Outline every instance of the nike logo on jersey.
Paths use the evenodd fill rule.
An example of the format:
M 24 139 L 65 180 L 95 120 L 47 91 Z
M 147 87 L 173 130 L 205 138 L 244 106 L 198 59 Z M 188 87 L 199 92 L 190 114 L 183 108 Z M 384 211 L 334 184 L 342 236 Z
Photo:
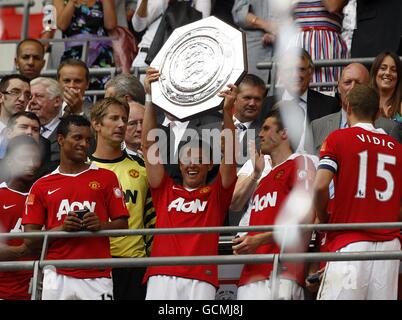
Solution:
M 58 188 L 53 190 L 48 190 L 48 195 L 50 195 L 57 191 L 61 189 L 62 188 Z
M 276 206 L 277 198 L 277 192 L 273 192 L 271 195 L 271 193 L 267 193 L 267 194 L 261 197 L 259 196 L 261 195 L 256 195 L 253 200 L 252 207 L 252 211 L 253 209 L 256 213 L 263 210 L 269 206 L 271 207 L 275 207 Z
M 6 210 L 11 208 L 17 205 L 15 204 L 11 204 L 13 205 L 3 205 L 3 209 Z
M 174 208 L 177 212 L 192 213 L 202 212 L 205 211 L 206 207 L 208 201 L 204 201 L 202 202 L 198 199 L 191 201 L 187 202 L 183 202 L 185 201 L 185 199 L 181 197 L 177 199 L 172 201 L 168 207 L 168 209 L 169 213 Z

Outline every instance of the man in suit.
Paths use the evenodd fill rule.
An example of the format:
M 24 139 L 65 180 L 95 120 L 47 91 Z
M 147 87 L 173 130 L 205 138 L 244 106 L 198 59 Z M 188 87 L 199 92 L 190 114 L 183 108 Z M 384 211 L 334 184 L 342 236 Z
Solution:
M 275 103 L 279 101 L 293 101 L 295 106 L 299 106 L 302 109 L 305 116 L 304 126 L 305 128 L 304 132 L 306 137 L 309 137 L 309 123 L 314 120 L 335 112 L 340 109 L 335 98 L 322 94 L 314 90 L 309 89 L 309 84 L 312 79 L 314 72 L 314 66 L 310 55 L 304 49 L 298 48 L 293 49 L 286 52 L 279 62 L 279 78 L 280 82 L 283 86 L 284 91 L 278 92 L 275 96 L 271 96 L 266 99 L 263 106 L 263 111 L 261 114 L 262 120 L 272 108 Z M 297 151 L 306 151 L 311 154 L 313 150 L 311 139 L 301 139 L 301 144 Z
M 319 155 L 320 149 L 323 142 L 328 135 L 328 134 L 337 129 L 347 127 L 347 117 L 346 112 L 347 102 L 346 97 L 355 84 L 363 84 L 368 85 L 370 78 L 369 73 L 365 66 L 359 63 L 353 63 L 345 67 L 338 82 L 338 89 L 341 107 L 343 108 L 339 111 L 316 120 L 312 122 L 312 126 L 314 145 L 314 150 L 316 155 Z M 376 128 L 381 128 L 389 134 L 399 141 L 397 124 L 393 121 L 380 116 L 375 122 L 374 124 Z
M 141 150 L 141 142 L 142 122 L 145 110 L 144 103 L 145 105 L 145 91 L 143 86 L 139 80 L 134 76 L 130 74 L 120 74 L 110 80 L 105 85 L 105 98 L 110 97 L 117 97 L 126 100 L 130 108 L 126 132 L 123 147 L 129 155 L 134 155 L 143 158 Z
M 6 144 L 6 148 L 12 139 L 18 136 L 23 135 L 31 136 L 34 140 L 38 143 L 41 157 L 41 167 L 36 171 L 37 177 L 41 177 L 43 172 L 42 168 L 50 159 L 50 142 L 39 134 L 40 130 L 40 122 L 38 117 L 34 113 L 27 111 L 21 111 L 12 115 L 9 120 L 7 126 L 6 135 L 7 139 Z M 3 164 L 3 158 L 0 161 L 0 182 L 6 181 L 9 176 L 8 170 Z
M 401 55 L 400 41 L 402 32 L 402 21 L 400 18 L 402 15 L 402 1 L 398 0 L 357 0 L 356 23 L 356 28 L 353 34 L 351 53 L 351 57 L 373 57 L 386 50 L 396 52 Z
M 16 113 L 12 115 L 8 122 L 7 127 L 7 139 L 10 140 L 15 137 L 21 135 L 26 134 L 24 135 L 32 136 L 39 145 L 40 150 L 41 154 L 41 163 L 44 164 L 50 161 L 50 141 L 40 135 L 40 121 L 38 117 L 32 112 L 26 111 L 22 111 Z
M 89 119 L 90 109 L 92 104 L 91 101 L 86 100 L 84 95 L 86 90 L 89 88 L 89 70 L 86 64 L 82 61 L 74 59 L 67 59 L 60 64 L 57 71 L 57 79 L 62 87 L 63 89 L 63 97 L 64 101 L 61 114 L 64 115 L 72 114 L 83 115 Z
M 238 86 L 238 94 L 235 101 L 233 118 L 236 129 L 236 136 L 241 147 L 237 156 L 237 169 L 239 170 L 250 157 L 249 152 L 249 145 L 250 141 L 254 141 L 258 150 L 259 142 L 258 134 L 261 128 L 263 121 L 261 121 L 260 116 L 263 102 L 267 91 L 265 82 L 258 76 L 251 74 L 247 74 Z
M 41 128 L 40 131 L 41 136 L 49 140 L 50 142 L 50 152 L 51 150 L 50 158 L 51 162 L 58 163 L 60 159 L 60 148 L 57 139 L 57 134 L 56 129 L 60 121 L 61 108 L 63 100 L 63 89 L 59 83 L 54 79 L 43 77 L 38 77 L 31 81 L 31 91 L 32 97 L 28 105 L 29 110 L 37 115 L 40 121 Z
M 16 68 L 20 74 L 31 80 L 39 76 L 45 64 L 45 58 L 44 60 L 45 50 L 44 45 L 39 41 L 35 39 L 25 39 L 20 42 L 17 46 L 17 50 L 15 60 L 15 64 Z
M 25 109 L 29 101 L 31 96 L 30 89 L 29 80 L 23 76 L 18 74 L 10 74 L 12 75 L 4 76 L 0 81 L 0 159 L 4 156 L 6 149 L 7 140 L 6 133 L 7 125 L 8 121 L 12 115 L 16 113 Z

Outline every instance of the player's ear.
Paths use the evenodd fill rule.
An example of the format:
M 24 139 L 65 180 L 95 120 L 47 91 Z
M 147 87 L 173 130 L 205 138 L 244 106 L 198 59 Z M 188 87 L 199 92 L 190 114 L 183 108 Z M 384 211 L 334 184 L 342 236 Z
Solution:
M 94 131 L 97 132 L 101 129 L 99 129 L 100 127 L 100 122 L 99 122 L 96 120 L 92 120 L 91 123 L 91 125 Z
M 346 100 L 346 111 L 347 115 L 350 115 L 352 113 L 352 109 L 350 104 L 348 100 Z
M 59 146 L 62 146 L 64 141 L 64 136 L 62 134 L 58 134 L 57 137 L 57 139 Z
M 288 131 L 285 127 L 284 129 L 282 129 L 280 133 L 281 137 L 283 140 L 287 140 L 288 138 Z

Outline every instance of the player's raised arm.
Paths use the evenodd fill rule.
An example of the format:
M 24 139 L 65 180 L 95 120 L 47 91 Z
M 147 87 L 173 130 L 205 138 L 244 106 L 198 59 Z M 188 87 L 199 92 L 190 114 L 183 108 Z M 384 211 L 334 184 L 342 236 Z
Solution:
M 260 152 L 256 152 L 254 147 L 251 154 L 250 152 L 253 169 L 251 173 L 247 175 L 243 174 L 239 170 L 238 176 L 230 207 L 231 210 L 238 211 L 243 210 L 256 189 L 258 185 L 258 181 L 260 178 L 265 166 L 265 162 L 264 155 Z M 245 166 L 249 164 L 246 162 Z
M 149 183 L 152 188 L 156 188 L 160 186 L 165 172 L 163 165 L 159 157 L 160 152 L 157 146 L 156 137 L 155 132 L 151 132 L 157 128 L 156 112 L 151 100 L 151 83 L 158 80 L 160 75 L 159 71 L 153 68 L 148 68 L 144 82 L 144 88 L 146 93 L 145 110 L 142 132 L 142 144 L 144 157 L 146 165 L 146 169 Z
M 222 180 L 222 186 L 225 188 L 229 187 L 236 179 L 235 143 L 235 127 L 233 122 L 232 111 L 235 99 L 238 91 L 237 86 L 229 83 L 228 89 L 221 91 L 219 95 L 225 98 L 224 102 L 223 111 L 224 116 L 223 125 L 224 134 L 223 137 L 223 154 L 220 167 L 220 172 Z

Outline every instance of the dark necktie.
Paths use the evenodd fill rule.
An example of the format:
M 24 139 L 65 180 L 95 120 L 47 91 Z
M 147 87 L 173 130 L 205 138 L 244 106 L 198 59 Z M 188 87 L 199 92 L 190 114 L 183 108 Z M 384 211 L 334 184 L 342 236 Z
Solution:
M 40 128 L 40 134 L 42 135 L 46 132 L 51 130 L 46 127 L 47 126 L 42 125 Z
M 237 125 L 236 123 L 236 128 L 240 130 L 240 131 L 244 131 L 248 129 L 247 128 L 244 124 L 240 123 L 238 123 Z

